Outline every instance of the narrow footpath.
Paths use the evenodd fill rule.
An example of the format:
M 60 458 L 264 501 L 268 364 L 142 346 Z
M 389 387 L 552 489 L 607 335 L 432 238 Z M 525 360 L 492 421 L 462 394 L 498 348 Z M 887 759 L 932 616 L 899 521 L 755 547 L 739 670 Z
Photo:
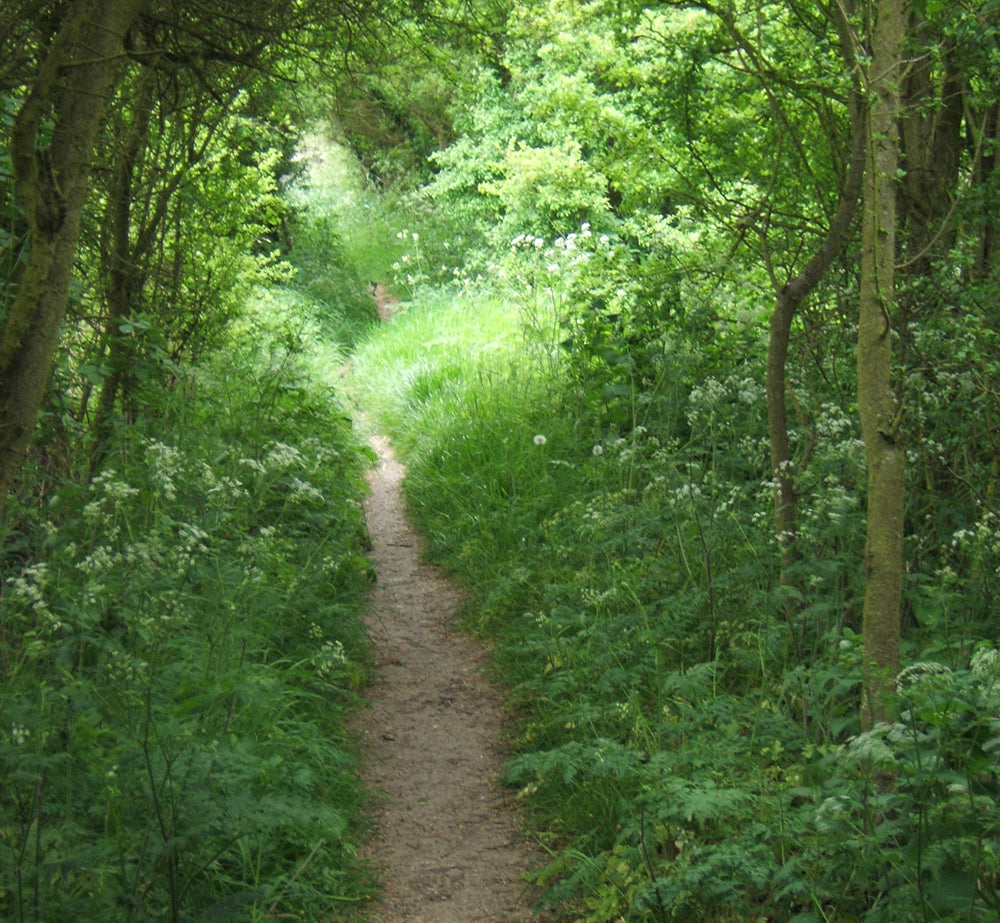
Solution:
M 381 904 L 373 909 L 371 920 L 387 923 L 519 923 L 541 919 L 532 915 L 534 898 L 523 877 L 537 860 L 517 831 L 517 815 L 509 797 L 496 783 L 501 770 L 502 702 L 483 674 L 484 654 L 473 642 L 451 631 L 451 621 L 461 598 L 456 588 L 422 561 L 420 540 L 407 521 L 400 489 L 404 472 L 385 437 L 374 437 L 371 444 L 381 459 L 370 477 L 371 492 L 365 507 L 377 577 L 369 625 L 376 651 L 376 673 L 370 692 L 371 705 L 364 717 L 365 781 L 378 795 L 375 810 L 376 832 L 367 847 L 367 856 L 381 869 L 384 888 Z

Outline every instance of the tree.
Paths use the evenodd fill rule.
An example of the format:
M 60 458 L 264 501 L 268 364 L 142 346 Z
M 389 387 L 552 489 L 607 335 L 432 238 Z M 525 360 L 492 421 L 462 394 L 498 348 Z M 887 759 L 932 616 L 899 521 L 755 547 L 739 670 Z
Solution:
M 0 335 L 0 512 L 34 433 L 67 308 L 70 286 L 101 131 L 108 131 L 108 107 L 112 104 L 135 118 L 127 134 L 106 146 L 121 153 L 120 161 L 105 166 L 117 178 L 108 191 L 116 211 L 111 215 L 113 245 L 108 276 L 112 316 L 124 317 L 142 284 L 144 249 L 155 246 L 162 228 L 158 217 L 146 230 L 135 227 L 129 209 L 139 195 L 134 176 L 150 133 L 146 125 L 153 106 L 164 112 L 172 105 L 208 100 L 184 111 L 189 121 L 189 153 L 196 156 L 212 118 L 259 77 L 265 82 L 290 84 L 303 73 L 325 66 L 334 48 L 349 49 L 360 32 L 376 36 L 381 14 L 410 7 L 408 0 L 386 0 L 376 5 L 351 1 L 337 4 L 334 15 L 322 0 L 269 0 L 249 6 L 239 0 L 217 0 L 195 5 L 138 0 L 64 0 L 55 4 L 21 0 L 16 15 L 0 15 L 0 85 L 17 106 L 11 134 L 11 162 L 18 200 L 27 226 L 26 262 L 18 275 Z M 185 167 L 163 164 L 164 173 L 145 190 L 165 204 Z M 113 372 L 99 411 L 105 418 L 119 393 L 127 357 L 116 352 Z
M 786 587 L 793 586 L 791 570 L 800 558 L 796 543 L 798 502 L 789 429 L 787 401 L 787 365 L 793 321 L 803 302 L 809 297 L 838 256 L 851 241 L 862 185 L 867 128 L 858 80 L 856 55 L 845 8 L 838 4 L 828 9 L 826 15 L 835 29 L 847 72 L 853 76 L 846 104 L 849 119 L 850 141 L 847 165 L 841 176 L 836 208 L 823 235 L 817 240 L 810 256 L 800 268 L 790 270 L 785 278 L 778 277 L 771 260 L 769 205 L 765 198 L 755 211 L 761 217 L 755 229 L 760 241 L 762 255 L 775 291 L 775 302 L 769 323 L 765 385 L 771 470 L 775 485 L 775 531 L 781 558 L 780 584 Z M 796 137 L 798 129 L 770 82 L 775 70 L 762 59 L 763 50 L 757 48 L 741 33 L 731 13 L 724 13 L 727 28 L 765 90 L 775 123 L 781 125 L 783 132 Z M 801 138 L 792 142 L 799 151 L 806 148 Z M 792 94 L 804 95 L 805 91 L 792 86 Z M 793 608 L 790 598 L 786 603 L 789 614 Z M 780 168 L 775 165 L 775 182 Z M 834 133 L 839 126 L 828 126 Z
M 213 92 L 173 71 L 146 65 L 119 92 L 123 110 L 109 115 L 93 219 L 81 244 L 91 270 L 85 273 L 90 314 L 100 329 L 81 345 L 91 381 L 99 387 L 91 421 L 91 468 L 96 471 L 105 456 L 119 405 L 130 420 L 136 416 L 141 381 L 155 387 L 182 358 L 191 358 L 214 346 L 245 290 L 238 277 L 252 277 L 268 260 L 250 255 L 256 237 L 263 235 L 269 210 L 256 190 L 247 189 L 244 177 L 257 171 L 254 155 L 265 156 L 269 140 L 266 125 L 254 132 L 254 152 L 245 151 L 248 132 L 235 104 L 252 78 L 215 83 Z M 90 389 L 86 386 L 76 414 L 81 422 L 90 416 Z M 215 250 L 225 250 L 225 259 L 215 259 Z
M 41 53 L 41 64 L 15 118 L 12 130 L 11 157 L 16 187 L 28 229 L 29 251 L 18 287 L 0 332 L 0 512 L 29 444 L 44 394 L 66 307 L 96 141 L 115 83 L 124 65 L 123 50 L 125 38 L 145 0 L 77 0 L 66 7 L 60 26 Z
M 858 403 L 868 468 L 868 519 L 865 552 L 866 583 L 863 610 L 863 669 L 861 715 L 864 729 L 890 715 L 890 701 L 899 664 L 903 562 L 903 529 L 905 490 L 905 449 L 900 432 L 904 405 L 897 401 L 893 385 L 892 340 L 899 323 L 894 315 L 897 211 L 896 202 L 899 162 L 899 122 L 902 106 L 901 89 L 905 74 L 904 49 L 909 11 L 909 0 L 877 0 L 871 31 L 871 55 L 863 71 L 870 104 L 863 203 L 862 251 L 858 347 Z
M 760 1 L 749 11 L 714 3 L 696 4 L 722 22 L 733 49 L 723 47 L 718 54 L 720 60 L 732 59 L 731 68 L 750 76 L 763 93 L 767 109 L 755 122 L 768 143 L 762 144 L 758 198 L 744 205 L 731 231 L 734 252 L 742 243 L 758 246 L 757 254 L 773 290 L 774 306 L 769 318 L 765 385 L 771 474 L 774 482 L 774 525 L 780 557 L 779 585 L 785 590 L 785 613 L 790 625 L 803 598 L 793 573 L 802 553 L 798 545 L 798 481 L 809 460 L 810 450 L 793 445 L 788 404 L 788 368 L 795 320 L 840 255 L 855 241 L 857 212 L 861 196 L 868 127 L 850 16 L 854 3 L 776 5 Z M 734 166 L 753 175 L 746 160 L 734 165 L 723 147 L 715 153 L 708 176 L 712 183 Z M 811 47 L 812 66 L 787 53 L 786 47 Z M 823 170 L 824 160 L 832 161 L 833 169 Z M 708 158 L 695 166 L 704 168 Z

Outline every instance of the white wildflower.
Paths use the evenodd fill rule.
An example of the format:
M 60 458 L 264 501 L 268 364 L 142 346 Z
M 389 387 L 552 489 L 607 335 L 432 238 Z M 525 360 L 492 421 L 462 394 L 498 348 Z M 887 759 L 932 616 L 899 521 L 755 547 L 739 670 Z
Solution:
M 228 476 L 223 476 L 207 491 L 207 495 L 215 499 L 226 499 L 234 501 L 240 500 L 248 495 L 247 491 L 239 480 Z
M 849 815 L 850 801 L 846 795 L 839 795 L 826 798 L 817 808 L 814 821 L 818 830 L 824 833 L 833 832 L 839 822 Z
M 673 491 L 673 498 L 678 501 L 687 500 L 696 500 L 702 496 L 702 492 L 700 488 L 697 484 L 688 483 L 680 486 Z
M 259 460 L 252 458 L 247 457 L 239 459 L 238 463 L 242 466 L 249 468 L 258 473 L 267 473 L 267 468 Z
M 151 440 L 146 443 L 145 449 L 147 458 L 161 469 L 174 474 L 178 471 L 183 458 L 181 451 L 175 446 L 171 446 L 155 440 Z
M 324 499 L 322 492 L 313 485 L 297 477 L 291 480 L 294 496 L 301 498 L 305 498 L 315 500 L 322 502 Z
M 280 442 L 276 442 L 269 450 L 265 458 L 265 464 L 270 467 L 279 469 L 303 465 L 304 460 L 298 449 L 293 446 Z
M 348 660 L 343 644 L 339 640 L 333 641 L 328 640 L 323 643 L 317 654 L 313 659 L 317 673 L 320 677 L 329 678 L 337 672 L 338 668 L 344 666 Z
M 896 756 L 886 742 L 885 736 L 891 730 L 890 726 L 884 723 L 878 723 L 870 730 L 852 738 L 848 745 L 847 754 L 854 762 L 878 765 L 893 765 L 896 761 Z
M 1000 652 L 994 647 L 981 647 L 973 654 L 970 664 L 971 672 L 983 683 L 983 690 L 986 695 L 992 697 L 1000 693 Z
M 208 534 L 198 526 L 188 523 L 182 523 L 179 528 L 178 533 L 178 537 L 185 552 L 207 552 L 207 548 Z
M 918 682 L 925 677 L 931 675 L 937 675 L 952 672 L 949 668 L 943 664 L 933 661 L 924 661 L 912 664 L 906 667 L 898 674 L 897 681 L 900 686 Z

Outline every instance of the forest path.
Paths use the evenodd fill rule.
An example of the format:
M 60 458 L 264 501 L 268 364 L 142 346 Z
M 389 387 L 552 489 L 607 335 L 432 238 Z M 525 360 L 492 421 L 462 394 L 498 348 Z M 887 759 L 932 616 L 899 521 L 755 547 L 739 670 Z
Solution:
M 528 846 L 517 834 L 518 821 L 509 796 L 495 784 L 501 769 L 502 701 L 483 674 L 484 652 L 470 640 L 452 631 L 451 622 L 462 596 L 459 591 L 421 559 L 421 540 L 407 520 L 400 489 L 404 472 L 385 436 L 370 440 L 380 462 L 370 476 L 371 493 L 364 504 L 377 576 L 368 624 L 376 651 L 376 669 L 363 731 L 365 782 L 380 795 L 374 810 L 376 830 L 365 852 L 381 871 L 385 891 L 371 918 L 382 923 L 519 923 L 540 918 L 531 915 L 532 899 L 523 877 L 533 863 Z

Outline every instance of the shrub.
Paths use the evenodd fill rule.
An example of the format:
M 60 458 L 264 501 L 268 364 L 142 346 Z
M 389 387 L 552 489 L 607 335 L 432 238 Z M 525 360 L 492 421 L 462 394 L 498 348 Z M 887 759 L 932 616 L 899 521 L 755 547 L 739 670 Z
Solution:
M 19 539 L 31 559 L 6 558 L 0 621 L 2 638 L 0 732 L 0 916 L 14 920 L 258 920 L 282 912 L 317 921 L 362 898 L 367 881 L 354 856 L 362 796 L 343 722 L 367 674 L 369 656 L 357 616 L 370 577 L 359 498 L 366 455 L 356 444 L 347 419 L 317 384 L 289 374 L 296 364 L 276 353 L 261 379 L 274 389 L 262 404 L 248 367 L 222 359 L 182 385 L 184 407 L 162 417 L 156 437 L 133 430 L 121 434 L 103 469 L 88 486 L 68 484 L 48 502 L 45 524 L 4 536 L 7 550 Z

